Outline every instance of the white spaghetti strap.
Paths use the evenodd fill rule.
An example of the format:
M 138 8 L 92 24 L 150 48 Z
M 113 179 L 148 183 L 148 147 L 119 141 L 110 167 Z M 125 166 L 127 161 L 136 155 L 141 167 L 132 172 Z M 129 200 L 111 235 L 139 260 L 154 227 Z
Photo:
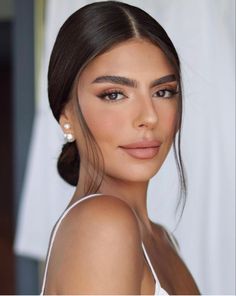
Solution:
M 155 294 L 153 295 L 169 295 L 161 286 L 155 271 L 148 255 L 145 247 L 142 241 L 142 245 L 145 255 L 145 256 L 147 260 L 152 272 L 156 283 L 155 284 Z
M 154 269 L 148 255 L 143 242 L 142 241 L 142 245 L 145 255 L 146 258 L 150 267 L 156 282 L 156 285 L 160 285 L 160 284 Z
M 93 194 L 83 197 L 77 201 L 65 210 L 61 216 L 58 220 L 52 233 L 47 255 L 46 262 L 43 279 L 42 287 L 40 295 L 44 295 L 45 286 L 50 256 L 54 240 L 59 227 L 61 223 L 64 218 L 72 208 L 73 208 L 78 204 L 84 200 L 85 200 L 93 196 L 100 195 L 102 194 L 100 193 L 96 193 L 98 194 Z M 147 253 L 144 245 L 142 241 L 142 245 L 144 252 L 145 256 L 153 274 L 156 284 L 156 288 L 157 293 L 154 294 L 156 295 L 168 295 L 165 290 L 161 288 L 160 283 L 158 279 L 154 269 Z
M 96 193 L 98 194 L 93 194 L 83 197 L 77 201 L 64 211 L 64 212 L 59 219 L 56 225 L 52 235 L 49 247 L 47 256 L 45 269 L 43 278 L 43 282 L 41 291 L 40 295 L 43 295 L 45 287 L 46 281 L 47 272 L 48 268 L 50 255 L 52 248 L 53 244 L 56 234 L 61 222 L 71 209 L 73 208 L 82 201 L 87 199 L 93 196 L 100 195 L 102 194 L 100 193 Z

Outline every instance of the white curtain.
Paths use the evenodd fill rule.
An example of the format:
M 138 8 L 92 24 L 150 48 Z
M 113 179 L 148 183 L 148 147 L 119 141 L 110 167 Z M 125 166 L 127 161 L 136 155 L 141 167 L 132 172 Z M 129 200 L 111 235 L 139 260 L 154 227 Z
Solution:
M 186 207 L 180 224 L 175 231 L 177 219 L 173 213 L 177 200 L 178 180 L 172 151 L 158 174 L 151 181 L 148 196 L 148 209 L 152 220 L 163 224 L 173 231 L 180 244 L 182 256 L 187 264 L 203 294 L 235 294 L 235 201 L 234 197 L 235 163 L 235 135 L 234 131 L 235 101 L 235 0 L 162 0 L 130 1 L 125 2 L 141 7 L 158 20 L 166 30 L 176 47 L 181 59 L 185 98 L 182 147 L 182 153 L 187 172 L 189 191 Z M 51 229 L 56 220 L 65 207 L 74 189 L 60 179 L 56 171 L 56 160 L 63 142 L 62 134 L 48 107 L 46 77 L 49 56 L 59 28 L 68 16 L 80 7 L 94 1 L 69 0 L 47 0 L 45 43 L 40 76 L 39 101 L 35 120 L 30 152 L 22 196 L 15 243 L 15 253 L 44 260 Z

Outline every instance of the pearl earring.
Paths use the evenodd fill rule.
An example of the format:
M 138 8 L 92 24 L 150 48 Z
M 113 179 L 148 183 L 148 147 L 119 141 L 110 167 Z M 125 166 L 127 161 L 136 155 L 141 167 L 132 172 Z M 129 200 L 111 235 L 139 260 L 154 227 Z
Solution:
M 75 140 L 74 136 L 70 133 L 66 133 L 65 132 L 64 137 L 66 140 L 66 141 L 70 143 L 75 141 Z
M 75 139 L 72 133 L 64 133 L 64 138 L 65 138 L 67 142 L 71 143 L 71 142 L 75 141 Z M 72 126 L 68 123 L 66 123 L 63 125 L 64 129 L 69 130 L 71 127 Z
M 67 130 L 71 128 L 71 125 L 68 123 L 66 123 L 62 126 Z

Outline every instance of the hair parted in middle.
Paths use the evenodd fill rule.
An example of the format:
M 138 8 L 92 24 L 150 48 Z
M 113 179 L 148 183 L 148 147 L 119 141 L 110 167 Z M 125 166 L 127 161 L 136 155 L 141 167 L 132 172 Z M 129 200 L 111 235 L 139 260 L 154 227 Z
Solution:
M 182 161 L 180 144 L 181 140 L 182 106 L 182 85 L 179 58 L 175 48 L 163 27 L 152 17 L 140 8 L 124 3 L 117 1 L 102 1 L 86 5 L 72 14 L 61 27 L 58 34 L 51 54 L 48 75 L 48 91 L 50 106 L 57 121 L 59 121 L 60 116 L 64 108 L 69 101 L 75 99 L 78 118 L 84 137 L 90 160 L 96 172 L 93 176 L 88 176 L 90 181 L 85 185 L 86 194 L 95 193 L 97 192 L 102 181 L 103 171 L 104 164 L 99 162 L 101 152 L 94 138 L 87 125 L 80 108 L 76 90 L 80 75 L 84 68 L 95 58 L 120 43 L 133 39 L 142 39 L 150 42 L 161 49 L 172 66 L 175 72 L 176 78 L 179 85 L 178 118 L 176 125 L 176 130 L 173 142 L 174 154 L 177 165 L 181 189 L 181 195 L 177 207 L 183 202 L 182 213 L 186 199 L 186 183 L 184 169 Z M 61 154 L 58 160 L 58 171 L 62 178 L 72 185 L 76 186 L 79 179 L 80 161 L 80 157 L 76 142 L 64 144 Z

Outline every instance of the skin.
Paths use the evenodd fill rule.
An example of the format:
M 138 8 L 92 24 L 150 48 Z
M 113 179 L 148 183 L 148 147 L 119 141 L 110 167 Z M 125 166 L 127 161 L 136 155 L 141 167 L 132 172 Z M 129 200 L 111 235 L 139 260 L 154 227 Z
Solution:
M 155 283 L 151 272 L 142 252 L 141 243 L 143 241 L 162 286 L 171 294 L 198 294 L 198 290 L 189 272 L 178 254 L 164 229 L 159 225 L 155 224 L 149 219 L 147 209 L 147 189 L 150 178 L 156 174 L 165 160 L 172 144 L 178 121 L 178 95 L 174 95 L 167 90 L 177 90 L 177 81 L 166 82 L 154 87 L 149 86 L 155 80 L 175 73 L 173 69 L 162 51 L 156 46 L 145 40 L 131 39 L 116 46 L 93 60 L 83 71 L 80 76 L 76 91 L 82 113 L 91 132 L 99 145 L 104 159 L 105 169 L 105 176 L 99 191 L 104 194 L 84 201 L 70 211 L 61 225 L 56 237 L 50 259 L 46 289 L 46 294 L 153 294 L 155 289 Z M 69 206 L 84 195 L 83 188 L 88 168 L 88 159 L 82 131 L 75 110 L 75 100 L 70 100 L 60 118 L 61 127 L 66 123 L 70 123 L 71 127 L 70 131 L 74 136 L 80 152 L 81 161 L 80 176 L 77 188 Z M 157 140 L 161 142 L 159 152 L 152 159 L 137 159 L 126 153 L 120 146 L 144 140 Z M 105 75 L 112 75 L 126 77 L 137 81 L 137 86 L 133 87 L 112 82 L 102 82 L 93 83 L 96 78 Z M 103 99 L 98 97 L 105 91 L 114 92 Z M 123 94 L 114 94 L 118 90 Z M 112 272 L 115 265 L 116 271 Z M 170 268 L 176 265 L 176 269 Z
M 177 82 L 166 83 L 152 89 L 149 84 L 156 79 L 173 73 L 173 69 L 159 48 L 143 40 L 132 40 L 120 44 L 113 49 L 98 57 L 87 66 L 80 76 L 77 92 L 81 110 L 87 124 L 101 149 L 105 164 L 105 181 L 102 185 L 100 191 L 111 195 L 115 192 L 133 208 L 146 225 L 150 227 L 146 205 L 146 198 L 148 183 L 151 177 L 157 173 L 165 159 L 171 147 L 176 126 L 177 117 L 178 97 L 176 96 L 171 99 L 161 98 L 155 93 L 166 87 L 177 89 Z M 158 140 L 162 142 L 158 155 L 152 159 L 141 161 L 131 157 L 117 147 L 142 140 L 144 139 Z M 61 123 L 69 121 L 73 124 L 72 132 L 77 140 L 81 157 L 81 167 L 79 183 L 77 187 L 77 195 L 82 194 L 81 190 L 86 173 L 86 149 L 83 145 L 83 136 L 76 115 L 73 111 L 73 101 L 69 107 L 66 118 L 62 116 Z M 123 76 L 137 80 L 139 85 L 137 88 L 128 87 L 110 83 L 91 83 L 97 76 L 112 75 Z M 100 99 L 96 96 L 105 91 L 115 90 L 121 90 L 127 98 L 118 94 L 119 102 L 109 102 Z

